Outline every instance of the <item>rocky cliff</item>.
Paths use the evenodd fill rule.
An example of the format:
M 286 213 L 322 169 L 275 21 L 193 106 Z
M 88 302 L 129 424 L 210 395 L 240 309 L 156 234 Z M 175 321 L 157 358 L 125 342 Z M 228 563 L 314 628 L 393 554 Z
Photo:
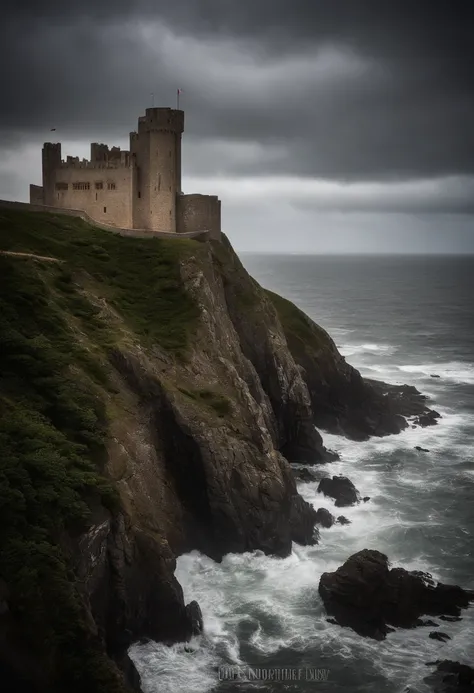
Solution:
M 79 220 L 38 213 L 0 211 L 0 345 L 2 356 L 0 390 L 0 676 L 15 677 L 17 690 L 115 692 L 140 690 L 139 678 L 126 653 L 130 642 L 143 636 L 170 642 L 188 639 L 199 627 L 199 607 L 186 604 L 174 573 L 176 555 L 195 548 L 218 560 L 226 553 L 258 549 L 284 557 L 293 543 L 316 543 L 315 512 L 297 493 L 290 462 L 323 463 L 332 459 L 314 425 L 356 438 L 399 432 L 406 424 L 405 416 L 426 413 L 425 402 L 416 390 L 366 382 L 340 355 L 329 335 L 289 302 L 264 290 L 249 276 L 228 243 L 122 238 L 94 228 Z

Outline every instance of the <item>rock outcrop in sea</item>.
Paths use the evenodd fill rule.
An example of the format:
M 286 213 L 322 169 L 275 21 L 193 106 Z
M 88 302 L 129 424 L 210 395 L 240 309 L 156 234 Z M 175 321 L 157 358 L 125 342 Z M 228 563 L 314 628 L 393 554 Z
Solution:
M 425 615 L 432 616 L 447 615 L 457 617 L 474 599 L 474 593 L 457 586 L 435 582 L 429 574 L 416 571 L 407 571 L 402 568 L 390 568 L 387 556 L 377 551 L 365 549 L 353 555 L 333 573 L 323 573 L 319 585 L 319 592 L 329 615 L 335 618 L 340 625 L 349 627 L 361 635 L 382 641 L 395 627 L 408 628 L 427 625 L 438 625 L 431 622 L 424 622 L 420 617 Z M 436 633 L 433 637 L 442 640 L 444 634 Z

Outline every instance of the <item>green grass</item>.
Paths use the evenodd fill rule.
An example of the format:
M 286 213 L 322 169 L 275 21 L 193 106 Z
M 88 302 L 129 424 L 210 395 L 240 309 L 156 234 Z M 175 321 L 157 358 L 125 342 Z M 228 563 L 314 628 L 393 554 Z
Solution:
M 185 290 L 180 275 L 179 260 L 197 249 L 198 242 L 187 239 L 142 239 L 122 237 L 89 225 L 80 219 L 47 213 L 36 213 L 11 210 L 0 210 L 0 250 L 27 252 L 53 257 L 66 261 L 66 271 L 73 272 L 82 271 L 88 273 L 98 285 L 108 303 L 116 309 L 130 327 L 148 345 L 157 344 L 177 356 L 183 357 L 194 334 L 199 316 L 199 309 Z M 71 293 L 71 300 L 79 302 Z
M 178 388 L 180 392 L 194 401 L 203 403 L 203 404 L 211 409 L 221 418 L 229 415 L 232 410 L 231 404 L 228 398 L 217 392 L 207 389 L 198 389 Z
M 308 317 L 290 301 L 268 290 L 264 290 L 276 309 L 284 330 L 290 332 L 295 336 L 304 341 L 312 339 L 313 334 L 312 329 L 312 323 Z
M 313 322 L 308 316 L 290 301 L 268 290 L 264 291 L 275 307 L 292 352 L 297 348 L 317 352 L 328 349 L 330 339 L 326 332 L 318 325 Z
M 64 280 L 62 266 L 0 255 L 0 535 L 1 575 L 11 591 L 8 600 L 11 615 L 20 629 L 25 646 L 42 657 L 52 682 L 51 690 L 120 692 L 122 688 L 98 642 L 91 636 L 66 549 L 61 546 L 65 532 L 72 536 L 86 529 L 91 521 L 90 501 L 100 502 L 113 512 L 119 507 L 118 495 L 101 472 L 106 459 L 105 442 L 107 423 L 99 382 L 107 381 L 107 374 L 78 343 L 61 307 L 62 294 L 54 288 Z

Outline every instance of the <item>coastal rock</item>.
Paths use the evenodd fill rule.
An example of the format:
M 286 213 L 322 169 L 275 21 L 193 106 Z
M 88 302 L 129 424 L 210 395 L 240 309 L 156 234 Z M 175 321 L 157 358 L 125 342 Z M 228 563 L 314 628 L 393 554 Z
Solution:
M 429 619 L 428 620 L 418 619 L 416 623 L 415 622 L 415 627 L 421 626 L 422 627 L 439 627 L 439 624 Z
M 450 640 L 450 636 L 443 632 L 435 631 L 433 631 L 429 633 L 429 638 L 443 642 Z
M 417 621 L 421 615 L 459 615 L 461 608 L 467 608 L 474 597 L 474 592 L 469 592 L 457 586 L 445 585 L 441 583 L 435 584 L 430 575 L 419 571 L 409 572 L 401 568 L 390 569 L 387 556 L 377 551 L 365 549 L 353 555 L 333 573 L 325 573 L 320 577 L 319 592 L 328 613 L 336 618 L 340 625 L 348 626 L 361 635 L 380 640 L 385 638 L 391 626 L 409 628 L 417 625 Z
M 185 607 L 186 614 L 191 625 L 191 634 L 194 636 L 200 635 L 203 631 L 204 626 L 202 612 L 199 605 L 197 601 L 194 600 Z
M 308 482 L 313 482 L 317 480 L 317 476 L 305 467 L 297 469 L 293 467 L 293 473 L 296 479 L 300 481 L 310 483 Z
M 426 412 L 417 416 L 413 421 L 414 426 L 426 427 L 436 425 L 441 415 L 437 411 L 431 410 L 433 411 Z
M 440 615 L 440 619 L 447 622 L 457 622 L 462 620 L 462 617 L 454 616 L 450 616 L 442 615 L 441 617 Z
M 337 348 L 335 343 L 326 331 L 314 322 L 291 302 L 271 292 L 266 292 L 276 309 L 282 325 L 290 353 L 298 366 L 310 395 L 314 422 L 318 428 L 356 440 L 366 440 L 371 436 L 384 436 L 398 433 L 408 426 L 407 417 L 429 414 L 426 399 L 415 387 L 406 385 L 392 385 L 362 377 L 358 371 L 348 364 Z
M 440 378 L 441 376 L 437 374 L 430 374 L 430 377 L 433 378 Z
M 336 522 L 342 525 L 347 525 L 351 524 L 351 521 L 344 516 L 343 517 L 342 515 L 337 517 Z
M 421 447 L 419 446 L 415 446 L 414 449 L 421 452 L 429 452 L 429 450 Z
M 291 497 L 291 506 L 289 522 L 289 528 L 292 541 L 305 545 L 313 545 L 318 543 L 319 539 L 319 530 L 315 527 L 317 514 L 313 507 L 297 494 Z M 286 551 L 283 555 L 287 555 Z
M 474 688 L 474 669 L 473 667 L 450 660 L 436 660 L 438 661 L 426 663 L 426 666 L 436 666 L 436 670 L 425 678 L 424 681 L 432 686 L 435 693 L 458 693 L 472 691 Z
M 325 528 L 329 528 L 332 527 L 336 520 L 332 514 L 328 510 L 323 508 L 319 508 L 316 512 L 316 523 L 320 525 Z
M 352 482 L 347 477 L 341 476 L 334 476 L 331 478 L 322 478 L 318 487 L 318 492 L 335 499 L 335 507 L 343 507 L 353 505 L 359 502 L 360 498 L 360 495 Z
M 202 628 L 202 615 L 196 601 L 185 606 L 182 590 L 174 574 L 176 561 L 167 543 L 132 525 L 128 516 L 121 514 L 114 518 L 105 516 L 97 517 L 96 522 L 79 540 L 75 548 L 77 559 L 74 568 L 91 622 L 104 640 L 107 650 L 123 671 L 128 685 L 134 690 L 140 691 L 138 673 L 127 653 L 129 646 L 136 640 L 147 638 L 171 644 L 189 640 L 196 632 L 196 627 Z
M 367 502 L 370 500 L 370 497 L 367 496 L 362 498 L 362 502 L 366 503 Z
M 296 463 L 313 464 L 335 460 L 335 454 L 324 447 L 321 436 L 316 429 L 309 391 L 301 369 L 288 347 L 287 339 L 271 297 L 250 277 L 224 235 L 221 243 L 212 245 L 205 280 L 209 287 L 209 300 L 201 286 L 197 286 L 193 280 L 197 273 L 202 273 L 202 263 L 189 262 L 184 270 L 188 276 L 185 280 L 187 286 L 202 306 L 207 308 L 207 342 L 211 331 L 215 347 L 215 335 L 222 335 L 222 342 L 235 367 L 240 371 L 240 377 L 248 384 L 251 394 L 258 403 L 268 409 L 268 415 L 278 448 L 287 460 Z M 222 358 L 224 354 L 216 352 L 216 356 Z

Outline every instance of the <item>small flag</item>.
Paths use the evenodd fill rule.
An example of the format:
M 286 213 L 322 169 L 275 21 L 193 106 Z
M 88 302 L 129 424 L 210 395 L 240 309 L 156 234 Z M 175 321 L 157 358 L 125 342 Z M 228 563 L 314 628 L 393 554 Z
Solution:
M 178 88 L 177 91 L 178 95 L 182 93 L 182 89 Z

